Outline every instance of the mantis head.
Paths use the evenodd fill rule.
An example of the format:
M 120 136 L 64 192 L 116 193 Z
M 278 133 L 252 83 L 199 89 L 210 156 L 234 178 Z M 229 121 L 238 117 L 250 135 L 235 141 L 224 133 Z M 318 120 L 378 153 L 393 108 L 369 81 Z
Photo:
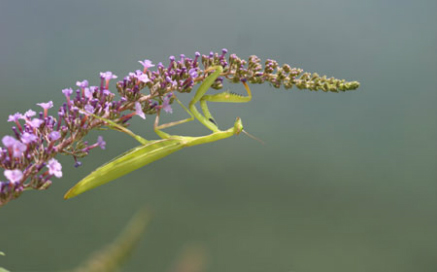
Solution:
M 243 130 L 243 125 L 240 117 L 237 117 L 235 122 L 234 125 L 234 133 L 235 135 L 239 135 Z
M 242 119 L 238 117 L 237 116 L 236 121 L 234 124 L 234 133 L 235 135 L 239 135 L 242 132 L 251 138 L 261 143 L 262 144 L 264 144 L 264 142 L 256 137 L 250 134 L 243 129 L 243 125 L 241 120 Z

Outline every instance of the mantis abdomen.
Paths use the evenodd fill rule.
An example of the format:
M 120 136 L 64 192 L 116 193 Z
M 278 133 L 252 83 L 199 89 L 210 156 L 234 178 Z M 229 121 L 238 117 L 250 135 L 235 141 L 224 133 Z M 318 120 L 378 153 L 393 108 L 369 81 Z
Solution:
M 104 184 L 118 178 L 144 166 L 171 154 L 183 148 L 185 143 L 178 139 L 162 139 L 164 140 L 151 141 L 147 144 L 136 147 L 118 156 L 112 160 L 98 168 L 89 175 L 80 181 L 80 186 L 75 186 L 67 192 L 64 198 L 67 199 Z

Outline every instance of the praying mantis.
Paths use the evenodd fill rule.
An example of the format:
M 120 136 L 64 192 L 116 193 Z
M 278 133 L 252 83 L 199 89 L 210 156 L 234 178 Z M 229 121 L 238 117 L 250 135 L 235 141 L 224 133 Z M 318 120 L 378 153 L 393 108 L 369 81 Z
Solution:
M 160 125 L 159 124 L 159 110 L 157 113 L 154 124 L 154 131 L 162 139 L 156 140 L 148 140 L 113 122 L 92 114 L 91 115 L 106 122 L 108 127 L 124 132 L 136 139 L 141 145 L 134 148 L 118 156 L 95 170 L 76 184 L 64 195 L 64 199 L 69 199 L 104 184 L 116 179 L 144 166 L 169 155 L 183 148 L 212 142 L 238 135 L 242 132 L 248 134 L 244 131 L 241 119 L 237 117 L 233 127 L 226 130 L 220 130 L 217 125 L 212 116 L 207 105 L 207 101 L 214 102 L 227 102 L 240 103 L 249 102 L 252 98 L 251 91 L 246 82 L 242 82 L 247 92 L 247 96 L 243 96 L 226 91 L 218 94 L 206 95 L 207 91 L 223 71 L 222 66 L 213 66 L 205 70 L 208 72 L 215 71 L 205 78 L 192 99 L 189 103 L 188 110 L 176 97 L 176 100 L 190 116 L 189 118 Z M 161 130 L 196 119 L 207 128 L 213 132 L 208 135 L 195 137 L 171 135 Z M 203 115 L 199 112 L 196 105 L 199 102 Z

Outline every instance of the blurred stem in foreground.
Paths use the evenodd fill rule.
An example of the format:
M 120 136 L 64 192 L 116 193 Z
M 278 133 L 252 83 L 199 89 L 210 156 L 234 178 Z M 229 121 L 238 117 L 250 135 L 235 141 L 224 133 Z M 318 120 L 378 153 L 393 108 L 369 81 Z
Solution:
M 140 240 L 146 229 L 146 227 L 150 221 L 150 212 L 144 208 L 134 215 L 120 235 L 114 240 L 114 242 L 100 250 L 92 254 L 90 258 L 78 267 L 69 272 L 111 272 L 119 271 L 120 267 L 128 260 L 131 254 Z
M 0 272 L 8 272 L 10 271 L 4 268 L 0 267 Z M 0 256 L 5 256 L 4 252 L 0 251 Z

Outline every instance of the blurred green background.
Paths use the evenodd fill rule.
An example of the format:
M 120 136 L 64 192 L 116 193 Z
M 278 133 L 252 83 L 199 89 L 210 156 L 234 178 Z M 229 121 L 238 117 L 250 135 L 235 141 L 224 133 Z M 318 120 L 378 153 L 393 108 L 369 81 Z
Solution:
M 207 271 L 280 271 L 286 272 L 337 271 L 437 271 L 437 28 L 437 1 L 376 1 L 317 0 L 299 1 L 272 0 L 263 2 L 249 1 L 170 0 L 150 1 L 1 1 L 0 6 L 0 75 L 1 89 L 0 114 L 2 135 L 11 134 L 8 114 L 39 108 L 34 104 L 51 100 L 58 106 L 63 102 L 62 88 L 75 87 L 76 81 L 86 79 L 97 85 L 99 72 L 110 70 L 120 77 L 142 66 L 136 61 L 146 59 L 167 63 L 170 55 L 185 54 L 193 58 L 195 50 L 205 54 L 225 48 L 241 57 L 257 54 L 261 59 L 271 58 L 313 72 L 362 82 L 359 90 L 341 94 L 277 89 L 264 85 L 253 86 L 254 100 L 247 104 L 212 104 L 211 108 L 222 129 L 232 125 L 237 115 L 241 117 L 247 130 L 267 143 L 262 145 L 243 135 L 214 143 L 183 150 L 107 185 L 68 201 L 61 198 L 67 189 L 99 165 L 136 144 L 130 137 L 116 132 L 92 133 L 88 138 L 92 143 L 100 133 L 108 143 L 106 151 L 96 150 L 84 160 L 81 168 L 75 170 L 71 157 L 60 157 L 65 177 L 55 181 L 50 190 L 29 192 L 0 209 L 0 249 L 8 255 L 0 258 L 0 264 L 13 271 L 54 271 L 73 267 L 87 258 L 89 254 L 112 240 L 136 211 L 145 205 L 153 211 L 153 218 L 145 236 L 124 271 L 168 271 L 182 248 L 190 243 L 201 243 L 209 255 Z M 130 129 L 147 138 L 156 138 L 152 130 L 153 117 L 143 121 L 136 118 Z M 179 135 L 204 135 L 207 130 L 194 122 L 168 130 Z M 175 113 L 164 117 L 169 121 L 185 117 L 185 112 L 174 107 Z M 242 86 L 227 84 L 233 91 L 242 92 Z M 192 95 L 179 95 L 184 102 Z

